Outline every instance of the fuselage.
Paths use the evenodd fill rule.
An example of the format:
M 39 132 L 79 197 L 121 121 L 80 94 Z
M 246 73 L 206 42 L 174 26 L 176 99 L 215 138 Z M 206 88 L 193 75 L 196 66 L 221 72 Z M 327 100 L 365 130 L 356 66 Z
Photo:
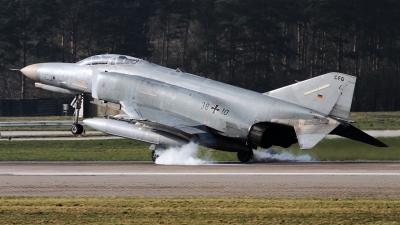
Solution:
M 112 74 L 131 75 L 140 79 L 120 79 L 114 80 L 107 78 L 97 87 L 101 90 L 109 88 L 109 95 L 103 93 L 102 100 L 118 103 L 125 101 L 135 102 L 140 106 L 152 107 L 186 117 L 205 125 L 217 131 L 224 136 L 247 140 L 249 131 L 253 124 L 278 119 L 312 119 L 316 112 L 309 109 L 252 91 L 205 78 L 163 67 L 144 60 L 139 60 L 133 64 L 108 64 L 84 65 L 65 63 L 42 63 L 38 69 L 38 81 L 44 84 L 87 93 L 91 93 L 93 89 L 92 75 L 95 70 Z

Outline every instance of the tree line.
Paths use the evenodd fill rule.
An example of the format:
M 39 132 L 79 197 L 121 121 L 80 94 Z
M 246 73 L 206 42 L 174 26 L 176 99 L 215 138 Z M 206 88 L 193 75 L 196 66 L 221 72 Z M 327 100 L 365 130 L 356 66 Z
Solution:
M 187 72 L 260 92 L 264 92 L 329 72 L 340 72 L 356 76 L 357 80 L 352 111 L 394 111 L 400 109 L 400 95 L 397 88 L 400 83 L 400 12 L 400 2 L 396 0 L 189 0 L 83 0 L 34 0 L 0 0 L 0 98 L 32 98 L 57 95 L 37 90 L 33 86 L 33 82 L 25 79 L 19 72 L 7 70 L 11 68 L 21 68 L 32 63 L 49 62 L 76 62 L 91 55 L 110 53 L 131 55 L 171 68 L 183 67 Z

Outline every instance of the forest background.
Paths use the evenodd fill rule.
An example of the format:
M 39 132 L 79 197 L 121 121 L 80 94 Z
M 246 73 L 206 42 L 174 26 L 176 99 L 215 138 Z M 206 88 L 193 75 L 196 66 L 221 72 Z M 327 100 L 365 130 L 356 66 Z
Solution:
M 211 0 L 55 0 L 0 0 L 0 99 L 21 98 L 59 97 L 60 95 L 35 89 L 33 83 L 17 71 L 10 71 L 9 68 L 22 68 L 30 64 L 44 62 L 76 62 L 94 54 L 123 54 L 141 58 L 160 65 L 172 68 L 183 67 L 186 72 L 260 92 L 264 92 L 326 73 L 335 71 L 353 75 L 358 78 L 353 101 L 352 111 L 397 111 L 400 107 L 400 93 L 398 89 L 400 82 L 400 1 L 396 0 Z

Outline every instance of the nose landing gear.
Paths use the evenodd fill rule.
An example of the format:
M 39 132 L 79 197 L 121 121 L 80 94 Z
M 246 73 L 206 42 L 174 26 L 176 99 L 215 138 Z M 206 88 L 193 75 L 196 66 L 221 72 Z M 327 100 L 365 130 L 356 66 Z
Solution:
M 75 108 L 74 117 L 74 121 L 72 126 L 71 129 L 72 134 L 78 135 L 83 133 L 83 127 L 82 125 L 78 123 L 79 113 L 82 104 L 83 94 L 77 94 L 71 104 L 72 107 Z

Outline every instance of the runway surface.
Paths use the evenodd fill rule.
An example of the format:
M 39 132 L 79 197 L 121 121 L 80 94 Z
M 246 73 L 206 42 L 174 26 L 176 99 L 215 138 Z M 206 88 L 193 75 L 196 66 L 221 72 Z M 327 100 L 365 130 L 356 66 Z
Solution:
M 300 163 L 289 162 L 249 164 L 231 163 L 195 166 L 170 166 L 156 165 L 150 162 L 1 162 L 0 167 L 0 196 L 120 196 L 141 197 L 145 196 L 154 197 L 233 197 L 308 198 L 400 198 L 400 163 L 396 162 L 316 162 Z

